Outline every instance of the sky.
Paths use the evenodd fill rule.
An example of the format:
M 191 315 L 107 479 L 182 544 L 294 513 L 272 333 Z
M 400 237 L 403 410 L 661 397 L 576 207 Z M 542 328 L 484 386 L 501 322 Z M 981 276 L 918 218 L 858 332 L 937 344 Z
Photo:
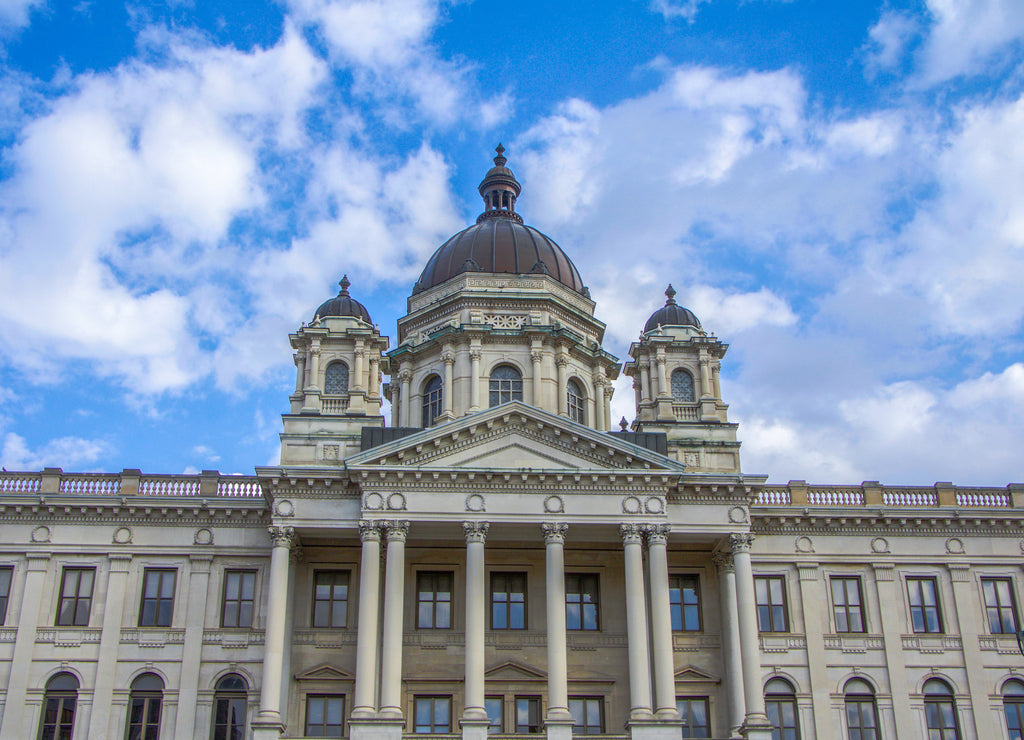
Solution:
M 516 211 L 560 244 L 578 267 L 607 326 L 604 348 L 622 359 L 670 281 L 707 330 L 731 345 L 722 367 L 722 393 L 739 428 L 744 472 L 768 474 L 771 482 L 1002 485 L 1024 481 L 1024 8 L 1020 0 L 790 0 L 636 0 L 485 3 L 480 0 L 222 0 L 0 0 L 0 461 L 7 470 L 194 472 L 246 473 L 278 462 L 280 422 L 295 375 L 287 338 L 349 275 L 352 293 L 391 339 L 420 270 L 436 248 L 483 209 L 476 188 L 499 141 L 524 188 Z M 622 376 L 613 403 L 613 416 L 633 419 L 633 392 Z

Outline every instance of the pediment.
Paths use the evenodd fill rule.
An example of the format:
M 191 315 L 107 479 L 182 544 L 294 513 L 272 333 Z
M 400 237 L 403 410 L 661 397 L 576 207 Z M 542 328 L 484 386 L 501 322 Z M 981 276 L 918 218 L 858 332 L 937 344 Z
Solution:
M 677 683 L 720 683 L 719 678 L 696 667 L 691 665 L 687 665 L 675 672 L 674 676 Z
M 323 663 L 295 675 L 295 680 L 319 680 L 350 681 L 354 680 L 354 675 L 329 664 Z
M 521 680 L 546 680 L 547 676 L 546 672 L 528 665 L 514 661 L 505 661 L 486 670 L 485 675 L 487 679 L 496 679 L 512 681 Z
M 676 461 L 624 440 L 589 428 L 519 402 L 512 402 L 455 420 L 359 453 L 345 461 L 348 468 L 405 467 L 444 469 L 585 471 L 636 471 L 681 473 L 684 467 Z

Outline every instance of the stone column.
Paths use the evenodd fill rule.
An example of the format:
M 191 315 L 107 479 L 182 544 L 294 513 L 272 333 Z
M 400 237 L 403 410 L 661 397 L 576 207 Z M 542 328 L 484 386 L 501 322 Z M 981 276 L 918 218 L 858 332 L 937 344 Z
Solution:
M 411 370 L 406 366 L 401 369 L 399 376 L 400 380 L 400 401 L 401 405 L 400 420 L 400 425 L 407 427 L 414 426 L 411 416 Z
M 799 579 L 801 614 L 807 647 L 808 671 L 812 696 L 812 707 L 813 727 L 805 722 L 804 726 L 814 731 L 804 734 L 829 740 L 834 722 L 828 676 L 827 655 L 824 643 L 824 634 L 830 631 L 829 622 L 830 603 L 818 564 L 813 562 L 797 562 Z M 797 629 L 791 624 L 791 630 Z
M 723 658 L 725 687 L 728 700 L 728 711 L 730 736 L 735 736 L 742 725 L 745 714 L 742 658 L 740 651 L 740 645 L 735 571 L 732 553 L 720 552 L 715 555 L 715 563 L 719 573 L 720 607 L 722 622 Z
M 353 378 L 355 390 L 365 390 L 368 386 L 365 380 L 364 367 L 365 349 L 363 340 L 357 338 L 354 350 L 354 357 Z
M 670 389 L 667 378 L 666 371 L 666 358 L 664 349 L 659 346 L 655 360 L 657 368 L 658 390 L 658 397 L 670 397 Z
M 368 395 L 373 398 L 379 397 L 379 382 L 380 378 L 379 365 L 379 359 L 374 352 L 369 361 L 369 380 Z
M 489 723 L 484 703 L 485 693 L 485 609 L 486 597 L 484 545 L 489 526 L 488 522 L 467 521 L 462 524 L 467 542 L 466 569 L 465 669 L 465 703 L 461 723 L 464 740 L 484 740 L 487 735 Z
M 189 556 L 189 578 L 187 586 L 186 612 L 183 647 L 174 738 L 178 740 L 190 740 L 207 732 L 208 728 L 199 729 L 196 723 L 197 702 L 201 656 L 208 592 L 210 569 L 213 557 L 211 553 Z
M 647 401 L 652 399 L 651 390 L 651 381 L 650 377 L 649 362 L 645 356 L 638 363 L 640 369 L 641 401 Z
M 393 521 L 385 523 L 386 558 L 382 663 L 381 668 L 381 691 L 380 716 L 402 720 L 403 715 L 401 701 L 401 687 L 403 647 L 405 547 L 409 526 L 408 521 Z
M 546 718 L 548 729 L 548 740 L 553 740 L 553 736 L 563 737 L 567 739 L 571 736 L 572 718 L 568 708 L 566 612 L 564 570 L 564 542 L 568 524 L 560 522 L 541 524 L 546 546 L 546 614 L 548 681 L 548 708 Z
M 293 360 L 296 367 L 296 382 L 295 393 L 301 393 L 305 385 L 305 356 L 303 352 L 298 352 L 293 355 Z
M 756 600 L 750 554 L 754 536 L 748 533 L 730 535 L 729 539 L 733 554 L 736 581 L 740 650 L 742 656 L 745 714 L 741 734 L 749 740 L 770 740 L 771 728 L 766 715 L 762 689 L 759 638 L 756 609 Z
M 307 387 L 320 387 L 317 385 L 319 378 L 319 360 L 321 351 L 319 341 L 315 340 L 312 344 L 309 354 L 310 356 L 310 369 Z
M 606 382 L 603 394 L 604 415 L 606 423 L 603 431 L 608 431 L 611 429 L 614 422 L 611 417 L 610 404 L 614 392 L 614 388 L 610 382 Z
M 599 431 L 605 431 L 604 394 L 604 385 L 605 379 L 599 375 L 594 378 L 593 388 L 594 408 L 594 428 Z
M 986 657 L 982 655 L 979 640 L 979 625 L 985 630 L 985 622 L 976 616 L 986 613 L 979 602 L 976 582 L 972 578 L 970 566 L 966 562 L 946 563 L 951 577 L 956 617 L 960 635 L 968 690 L 973 708 L 972 713 L 976 738 L 999 738 L 989 702 L 987 682 L 985 678 Z
M 471 366 L 470 377 L 470 411 L 476 411 L 480 410 L 480 390 L 479 385 L 480 369 L 481 351 L 477 348 L 471 348 L 470 353 Z
M 50 556 L 49 552 L 30 552 L 26 553 L 27 569 L 20 601 L 11 597 L 9 604 L 9 616 L 14 607 L 18 609 L 17 631 L 13 650 L 12 665 L 20 668 L 11 671 L 0 728 L 0 737 L 4 740 L 21 740 L 26 737 L 35 737 L 35 728 L 30 725 L 32 718 L 25 716 L 27 688 L 36 636 L 37 625 L 40 621 L 40 603 Z
M 286 627 L 288 604 L 287 599 L 290 564 L 290 552 L 295 539 L 293 527 L 270 526 L 268 530 L 273 544 L 271 555 L 268 591 L 266 600 L 267 610 L 261 692 L 260 709 L 253 726 L 255 739 L 279 737 L 284 728 L 280 713 L 283 666 L 283 657 L 287 644 Z
M 675 699 L 675 684 L 674 651 L 672 635 L 667 546 L 670 524 L 651 524 L 644 528 L 647 537 L 650 587 L 651 632 L 654 668 L 655 709 L 658 719 L 679 720 Z
M 108 736 L 112 730 L 111 723 L 115 670 L 119 645 L 127 578 L 131 560 L 131 553 L 116 552 L 108 554 L 109 566 L 105 596 L 99 601 L 102 623 L 94 686 L 92 707 L 88 736 L 97 738 Z
M 391 420 L 392 426 L 398 427 L 403 425 L 404 419 L 400 418 L 400 411 L 403 395 L 402 397 L 399 384 L 390 385 L 391 399 Z
M 906 661 L 903 650 L 902 637 L 903 615 L 902 610 L 892 609 L 892 605 L 902 604 L 903 597 L 896 589 L 896 577 L 894 563 L 875 562 L 873 565 L 881 619 L 881 631 L 883 635 L 890 692 L 892 699 L 894 719 L 898 737 L 912 737 L 915 733 L 915 713 L 911 712 L 907 678 Z M 862 609 L 867 609 L 866 592 L 862 598 Z
M 653 718 L 651 707 L 651 689 L 646 608 L 644 593 L 643 552 L 642 524 L 621 524 L 620 528 L 624 549 L 628 653 L 631 704 L 629 720 L 649 720 Z
M 533 398 L 533 405 L 538 408 L 543 407 L 542 386 L 542 367 L 543 353 L 539 347 L 531 350 Z
M 716 362 L 711 365 L 712 381 L 713 394 L 716 399 L 721 400 L 722 397 L 720 385 L 720 363 Z
M 380 571 L 380 531 L 376 522 L 360 521 L 359 528 L 362 549 L 360 563 L 360 573 L 356 659 L 356 674 L 352 718 L 357 719 L 375 718 L 376 714 L 375 687 L 376 682 Z
M 453 395 L 454 371 L 455 357 L 449 346 L 445 348 L 441 356 L 444 365 L 443 378 L 442 417 L 448 420 L 454 418 L 453 407 Z
M 564 417 L 568 416 L 567 395 L 568 369 L 568 359 L 564 354 L 560 354 L 556 357 L 557 375 L 557 391 L 558 395 L 557 404 L 557 414 Z

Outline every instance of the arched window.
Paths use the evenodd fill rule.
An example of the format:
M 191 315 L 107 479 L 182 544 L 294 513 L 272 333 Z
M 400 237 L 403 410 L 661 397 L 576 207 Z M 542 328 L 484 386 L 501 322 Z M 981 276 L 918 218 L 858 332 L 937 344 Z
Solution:
M 960 736 L 957 719 L 953 692 L 951 688 L 945 681 L 938 679 L 930 679 L 924 683 L 923 691 L 925 698 L 925 712 L 929 740 L 959 740 Z
M 442 403 L 443 399 L 442 382 L 441 377 L 434 375 L 429 378 L 424 387 L 423 394 L 422 423 L 423 429 L 432 426 L 437 418 L 442 412 Z
M 1005 717 L 1010 740 L 1024 740 L 1024 682 L 1012 678 L 1004 684 L 1002 690 Z
M 765 685 L 765 702 L 767 715 L 772 726 L 772 740 L 799 740 L 800 735 L 797 715 L 795 691 L 789 682 L 780 678 L 774 678 Z
M 329 364 L 326 369 L 325 377 L 324 392 L 327 394 L 347 394 L 349 387 L 349 370 L 346 364 L 340 361 L 336 361 Z
M 696 401 L 694 380 L 692 375 L 687 370 L 679 368 L 673 371 L 671 375 L 671 391 L 673 400 L 679 402 L 691 402 Z
M 159 734 L 163 687 L 163 681 L 156 675 L 152 673 L 145 673 L 136 678 L 132 683 L 129 704 L 125 740 L 158 740 Z
M 866 681 L 854 678 L 848 681 L 844 687 L 845 703 L 848 736 L 849 740 L 878 740 L 880 736 L 879 724 L 877 710 L 873 688 Z
M 568 415 L 571 420 L 582 424 L 586 424 L 585 402 L 585 398 L 581 385 L 574 379 L 570 379 L 567 384 L 567 403 Z
M 70 740 L 73 731 L 79 681 L 72 673 L 63 672 L 55 675 L 47 682 L 40 721 L 39 740 Z
M 220 679 L 216 685 L 214 700 L 213 735 L 211 740 L 243 740 L 245 732 L 245 723 L 248 686 L 244 678 L 236 674 L 228 674 Z
M 507 365 L 501 365 L 492 370 L 489 383 L 489 405 L 493 407 L 506 402 L 523 399 L 523 385 L 521 373 L 514 367 Z

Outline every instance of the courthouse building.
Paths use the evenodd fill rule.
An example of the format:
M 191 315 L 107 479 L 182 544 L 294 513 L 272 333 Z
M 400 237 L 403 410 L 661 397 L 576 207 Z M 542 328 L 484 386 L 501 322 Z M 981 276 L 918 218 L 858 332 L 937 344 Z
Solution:
M 719 372 L 729 348 L 667 291 L 667 302 L 641 327 L 624 364 L 608 351 L 589 291 L 569 256 L 515 212 L 520 188 L 500 150 L 480 186 L 484 209 L 476 222 L 438 247 L 413 288 L 392 345 L 352 294 L 348 280 L 291 335 L 297 380 L 284 415 L 280 466 L 256 468 L 254 476 L 74 473 L 54 469 L 0 475 L 0 740 L 128 738 L 134 740 L 343 737 L 379 740 L 428 735 L 477 740 L 535 735 L 561 740 L 583 734 L 642 740 L 708 738 L 878 740 L 1020 738 L 1024 714 L 1024 661 L 1017 644 L 1024 549 L 1024 486 L 961 488 L 944 482 L 926 486 L 766 484 L 766 476 L 741 472 L 739 434 L 720 391 Z M 621 372 L 633 379 L 635 418 L 627 425 L 610 417 L 612 382 Z

